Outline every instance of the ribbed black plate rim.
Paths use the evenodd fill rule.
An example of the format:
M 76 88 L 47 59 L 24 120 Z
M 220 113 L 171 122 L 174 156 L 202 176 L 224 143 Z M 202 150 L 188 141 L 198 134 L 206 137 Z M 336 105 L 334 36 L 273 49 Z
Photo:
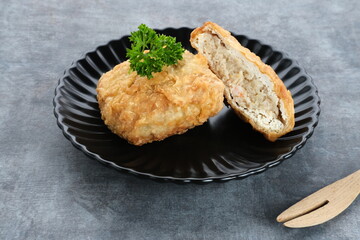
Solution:
M 180 183 L 195 182 L 200 183 L 204 183 L 216 181 L 227 181 L 227 180 L 244 178 L 253 174 L 260 173 L 270 168 L 278 165 L 283 161 L 291 157 L 300 149 L 304 146 L 307 141 L 312 135 L 318 123 L 320 114 L 320 99 L 318 94 L 318 90 L 311 76 L 307 74 L 306 70 L 299 66 L 296 60 L 288 58 L 286 54 L 278 50 L 274 50 L 271 46 L 261 43 L 261 41 L 255 39 L 251 39 L 244 35 L 232 34 L 239 40 L 241 44 L 249 48 L 256 53 L 257 53 L 246 44 L 253 43 L 269 48 L 273 52 L 282 56 L 281 60 L 286 59 L 292 60 L 291 66 L 300 69 L 302 75 L 307 78 L 313 89 L 313 95 L 315 104 L 313 105 L 314 109 L 313 119 L 311 125 L 308 126 L 308 130 L 302 135 L 302 140 L 293 146 L 291 151 L 287 153 L 278 156 L 275 160 L 264 163 L 262 166 L 245 171 L 245 172 L 229 174 L 225 176 L 200 178 L 180 178 L 172 176 L 163 176 L 137 171 L 133 169 L 117 165 L 113 162 L 103 158 L 95 152 L 89 151 L 86 146 L 78 142 L 75 136 L 69 132 L 69 127 L 64 122 L 64 117 L 59 110 L 62 105 L 61 104 L 58 99 L 61 94 L 59 89 L 64 86 L 64 79 L 69 76 L 69 70 L 76 67 L 77 63 L 82 60 L 87 56 L 96 52 L 100 49 L 110 45 L 112 43 L 118 41 L 123 41 L 129 37 L 125 36 L 119 39 L 110 41 L 106 44 L 99 46 L 93 51 L 87 52 L 78 60 L 73 62 L 70 67 L 65 70 L 63 76 L 59 79 L 58 84 L 55 90 L 55 95 L 53 100 L 54 110 L 54 114 L 57 120 L 57 124 L 62 131 L 65 137 L 77 148 L 90 157 L 97 160 L 102 163 L 110 166 L 122 171 L 128 172 L 137 176 L 146 177 L 156 180 L 167 181 L 172 181 Z M 179 29 L 169 28 L 155 31 L 162 33 L 181 31 L 191 32 L 193 29 L 184 27 Z

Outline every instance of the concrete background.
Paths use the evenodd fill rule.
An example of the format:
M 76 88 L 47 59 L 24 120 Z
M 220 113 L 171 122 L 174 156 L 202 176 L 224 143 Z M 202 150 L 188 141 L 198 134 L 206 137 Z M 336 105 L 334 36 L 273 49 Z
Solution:
M 0 191 L 0 239 L 317 239 L 360 239 L 360 206 L 358 200 L 338 217 L 322 225 L 306 229 L 287 229 L 275 221 L 276 216 L 288 207 L 309 194 L 351 173 L 360 168 L 360 103 L 360 2 L 355 0 L 341 1 L 286 1 L 280 0 L 260 1 L 92 1 L 47 1 L 0 1 Z M 160 183 L 116 171 L 90 159 L 76 149 L 66 140 L 57 126 L 53 112 L 52 99 L 58 79 L 66 68 L 83 53 L 132 31 L 142 22 L 154 28 L 177 27 L 197 27 L 207 20 L 211 20 L 236 33 L 248 35 L 287 53 L 304 67 L 313 78 L 320 91 L 322 113 L 319 124 L 310 140 L 295 156 L 280 165 L 261 174 L 224 183 L 178 185 L 171 183 Z

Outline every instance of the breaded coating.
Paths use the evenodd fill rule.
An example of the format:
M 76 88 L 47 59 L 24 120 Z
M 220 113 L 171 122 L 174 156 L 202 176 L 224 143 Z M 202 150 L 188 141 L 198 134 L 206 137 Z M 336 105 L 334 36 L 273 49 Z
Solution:
M 196 126 L 203 124 L 208 118 L 217 114 L 223 108 L 223 102 L 224 84 L 209 69 L 205 57 L 201 55 L 194 55 L 187 51 L 183 55 L 183 59 L 175 65 L 164 67 L 162 72 L 153 74 L 154 78 L 148 79 L 130 71 L 130 63 L 126 61 L 116 66 L 110 71 L 106 73 L 100 78 L 97 88 L 97 98 L 101 112 L 102 118 L 111 131 L 135 145 L 141 145 L 154 141 L 158 141 L 170 136 L 183 133 Z

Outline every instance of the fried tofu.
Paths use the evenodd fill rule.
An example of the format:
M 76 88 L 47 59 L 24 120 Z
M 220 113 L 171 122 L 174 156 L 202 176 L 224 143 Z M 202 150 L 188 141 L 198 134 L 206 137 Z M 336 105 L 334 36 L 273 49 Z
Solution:
M 155 78 L 149 79 L 138 75 L 134 72 L 130 71 L 130 64 L 128 60 L 116 66 L 110 71 L 106 73 L 100 78 L 97 88 L 97 97 L 102 117 L 105 123 L 111 131 L 135 145 L 141 145 L 155 141 L 160 141 L 167 137 L 177 134 L 181 134 L 194 127 L 203 124 L 208 118 L 217 114 L 223 107 L 224 84 L 216 75 L 209 70 L 205 57 L 199 54 L 194 55 L 186 50 L 182 59 L 175 65 L 164 67 L 162 72 L 152 74 Z
M 242 119 L 251 124 L 253 128 L 261 133 L 270 141 L 275 141 L 280 137 L 293 130 L 295 122 L 294 119 L 294 104 L 291 93 L 280 79 L 272 68 L 261 61 L 261 59 L 249 50 L 241 45 L 229 32 L 213 22 L 206 22 L 203 26 L 196 29 L 192 32 L 190 41 L 193 47 L 206 57 L 212 70 L 225 83 L 225 96 L 228 102 L 238 116 Z

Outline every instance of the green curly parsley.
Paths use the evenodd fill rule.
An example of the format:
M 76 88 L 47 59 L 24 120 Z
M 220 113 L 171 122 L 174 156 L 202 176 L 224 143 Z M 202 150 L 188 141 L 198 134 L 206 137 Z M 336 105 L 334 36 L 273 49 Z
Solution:
M 141 24 L 138 28 L 139 30 L 131 33 L 129 39 L 131 43 L 131 49 L 126 49 L 127 52 L 126 57 L 128 57 L 130 62 L 130 66 L 131 70 L 136 71 L 138 75 L 145 76 L 149 79 L 153 77 L 152 73 L 161 72 L 163 67 L 175 64 L 182 59 L 182 56 L 185 50 L 182 47 L 181 43 L 177 42 L 175 37 L 166 36 L 157 34 L 154 30 L 148 27 L 144 24 Z

